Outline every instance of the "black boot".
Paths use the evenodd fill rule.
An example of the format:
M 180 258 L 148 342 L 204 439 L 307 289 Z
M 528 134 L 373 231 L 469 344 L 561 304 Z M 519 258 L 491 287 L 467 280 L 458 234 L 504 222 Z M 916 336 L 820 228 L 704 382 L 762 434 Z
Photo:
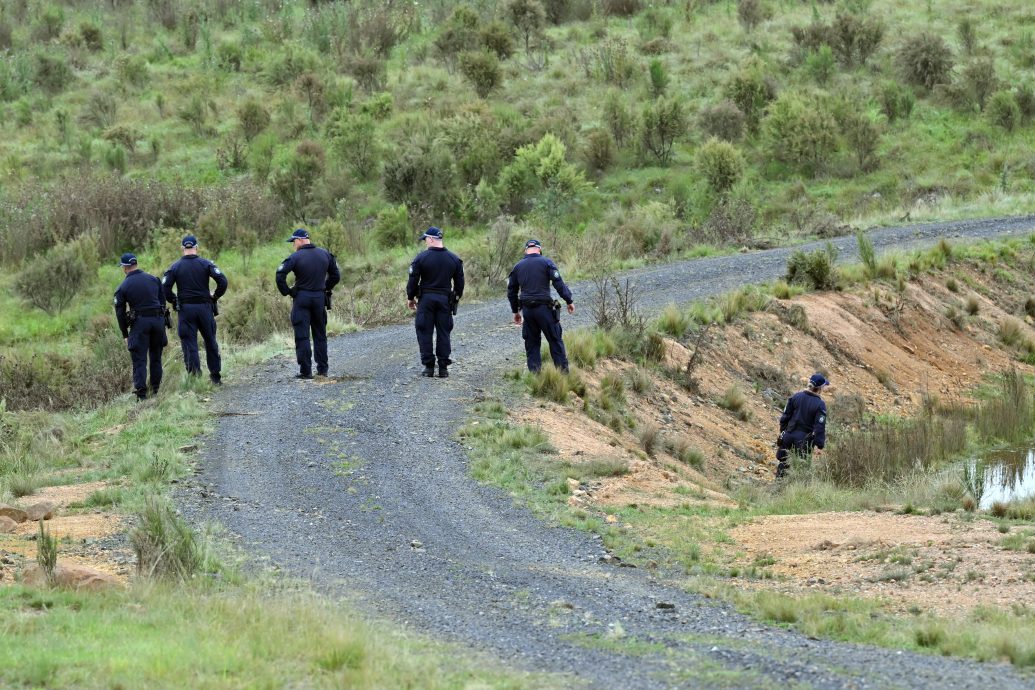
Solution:
M 307 373 L 300 373 L 295 375 L 296 380 L 297 379 L 307 380 L 311 380 L 315 377 L 310 373 L 306 374 Z
M 134 389 L 134 393 L 139 401 L 144 401 L 147 396 L 147 389 Z
M 438 378 L 448 378 L 449 376 L 448 369 L 446 365 L 439 365 Z
M 429 364 L 425 366 L 421 374 L 424 377 L 432 377 L 435 375 L 435 371 L 434 366 Z
M 217 386 L 221 385 L 221 374 L 211 374 L 210 379 L 213 384 Z

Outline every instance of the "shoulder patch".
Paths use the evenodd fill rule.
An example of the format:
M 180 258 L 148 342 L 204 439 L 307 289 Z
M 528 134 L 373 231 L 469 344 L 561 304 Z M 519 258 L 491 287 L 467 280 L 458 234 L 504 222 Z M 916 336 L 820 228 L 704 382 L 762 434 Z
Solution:
M 821 424 L 824 424 L 826 420 L 826 415 L 821 415 L 817 418 L 817 422 Z
M 280 272 L 284 270 L 286 264 L 282 263 L 278 266 L 277 271 L 278 272 Z
M 167 282 L 168 274 L 164 274 L 161 280 L 161 282 L 164 286 Z
M 409 275 L 413 275 L 415 272 L 415 268 L 414 264 L 411 264 L 409 267 L 408 271 Z
M 218 275 L 222 275 L 221 271 L 214 263 L 213 265 L 213 269 L 215 274 Z
M 552 272 L 552 277 L 555 281 L 556 280 L 560 279 L 560 274 L 558 269 L 554 268 Z

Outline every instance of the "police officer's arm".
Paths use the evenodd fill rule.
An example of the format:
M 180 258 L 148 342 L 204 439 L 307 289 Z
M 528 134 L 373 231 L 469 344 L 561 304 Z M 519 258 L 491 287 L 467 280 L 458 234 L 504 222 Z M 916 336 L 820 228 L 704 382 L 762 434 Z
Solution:
M 292 290 L 287 283 L 287 274 L 293 270 L 293 256 L 287 258 L 279 266 L 276 272 L 276 283 L 278 290 L 282 295 L 287 296 L 292 295 Z
M 213 301 L 218 301 L 225 293 L 228 287 L 228 280 L 219 268 L 213 263 L 209 261 L 208 268 L 209 277 L 216 282 L 216 289 L 212 297 Z
M 827 417 L 827 409 L 824 401 L 820 400 L 819 410 L 813 423 L 812 436 L 812 443 L 816 448 L 823 449 L 825 445 L 825 425 Z
M 791 396 L 788 400 L 779 421 L 779 429 L 782 434 L 785 431 L 789 422 L 793 416 L 795 409 L 795 397 Z
M 172 291 L 176 280 L 175 269 L 175 263 L 163 274 L 162 283 L 162 290 L 165 301 L 173 305 L 173 308 L 178 310 L 177 295 Z
M 458 301 L 462 297 L 465 287 L 465 279 L 463 269 L 463 261 L 458 256 L 456 259 L 456 268 L 453 277 L 453 290 Z
M 330 292 L 340 281 L 340 271 L 334 255 L 327 251 L 329 258 L 329 262 L 327 272 L 327 279 L 325 285 L 325 291 Z
M 412 261 L 408 271 L 408 276 L 406 290 L 407 301 L 412 309 L 413 304 L 416 299 L 419 286 L 420 276 L 420 264 L 419 266 L 420 254 Z
M 569 313 L 574 313 L 573 301 L 573 297 L 571 292 L 564 282 L 556 265 L 551 260 L 550 265 L 550 279 L 555 289 L 568 306 Z
M 127 303 L 120 287 L 114 294 L 114 308 L 118 326 L 124 339 L 128 338 L 128 319 L 126 311 Z
M 519 293 L 520 285 L 513 269 L 508 278 L 507 296 L 514 316 L 514 322 L 520 325 L 521 321 Z

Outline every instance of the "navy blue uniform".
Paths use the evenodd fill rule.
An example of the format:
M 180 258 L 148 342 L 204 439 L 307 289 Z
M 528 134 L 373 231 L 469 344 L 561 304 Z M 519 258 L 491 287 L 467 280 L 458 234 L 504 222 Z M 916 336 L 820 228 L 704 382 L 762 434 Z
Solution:
M 538 372 L 542 366 L 540 349 L 541 338 L 544 334 L 550 347 L 551 358 L 555 366 L 563 371 L 568 371 L 568 362 L 562 338 L 562 329 L 558 312 L 552 308 L 553 299 L 550 290 L 551 283 L 566 304 L 573 304 L 572 293 L 562 280 L 559 270 L 552 260 L 540 254 L 531 253 L 524 256 L 513 268 L 508 279 L 508 298 L 513 313 L 521 312 L 523 320 L 522 333 L 525 345 L 528 371 Z
M 311 376 L 314 353 L 318 373 L 325 376 L 329 370 L 326 329 L 327 319 L 326 309 L 326 297 L 340 280 L 340 273 L 334 256 L 326 250 L 311 244 L 302 246 L 281 264 L 276 271 L 276 283 L 280 294 L 293 297 L 291 316 L 295 342 L 296 356 L 302 376 Z M 288 286 L 286 276 L 293 272 L 295 281 L 293 286 Z M 312 335 L 312 347 L 310 343 L 310 331 Z
M 201 368 L 197 337 L 200 331 L 206 352 L 206 364 L 213 381 L 219 381 L 221 374 L 221 358 L 216 337 L 216 323 L 214 315 L 214 304 L 226 292 L 228 284 L 227 278 L 213 262 L 196 255 L 187 254 L 177 261 L 165 272 L 162 281 L 165 297 L 178 311 L 178 331 L 186 369 L 190 374 L 200 374 Z M 215 281 L 216 289 L 214 293 L 209 292 L 210 281 Z
M 791 450 L 800 455 L 809 455 L 813 448 L 825 448 L 825 425 L 827 417 L 826 404 L 818 394 L 808 390 L 804 390 L 790 397 L 780 418 L 780 436 L 778 442 L 777 458 L 778 462 L 777 476 L 783 476 L 789 468 L 788 456 Z
M 432 367 L 437 359 L 441 371 L 450 364 L 451 344 L 450 335 L 454 325 L 450 300 L 451 293 L 459 300 L 465 288 L 462 259 L 442 247 L 430 247 L 415 257 L 410 267 L 407 285 L 407 298 L 411 301 L 419 297 L 415 320 L 415 326 L 422 364 L 426 367 Z
M 114 305 L 117 322 L 123 337 L 128 339 L 128 347 L 132 360 L 134 393 L 142 400 L 148 393 L 147 372 L 150 364 L 150 394 L 157 393 L 163 377 L 162 350 L 168 343 L 165 329 L 164 302 L 161 283 L 158 278 L 138 269 L 129 272 L 115 292 Z M 131 310 L 136 319 L 130 327 L 127 310 Z

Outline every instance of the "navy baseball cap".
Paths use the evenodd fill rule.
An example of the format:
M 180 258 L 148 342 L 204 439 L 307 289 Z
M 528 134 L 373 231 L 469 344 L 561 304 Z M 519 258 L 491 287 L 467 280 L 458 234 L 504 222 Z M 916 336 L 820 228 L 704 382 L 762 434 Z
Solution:
M 120 259 L 120 265 L 125 267 L 126 266 L 135 266 L 138 262 L 137 258 L 134 254 L 127 252 L 122 255 Z
M 421 236 L 419 239 L 429 238 L 438 239 L 443 239 L 443 234 L 442 230 L 437 227 L 432 226 L 427 229 Z
M 197 246 L 198 242 L 197 238 L 193 235 L 188 235 L 183 238 L 182 243 L 182 248 L 193 248 Z
M 311 238 L 307 230 L 300 228 L 298 228 L 292 233 L 291 237 L 286 240 L 288 242 L 292 242 L 298 239 L 307 239 Z
M 537 247 L 541 249 L 541 242 L 537 239 L 529 239 L 525 244 L 525 248 Z
M 829 381 L 820 373 L 817 372 L 812 375 L 809 380 L 810 386 L 816 388 L 820 388 L 829 385 Z

